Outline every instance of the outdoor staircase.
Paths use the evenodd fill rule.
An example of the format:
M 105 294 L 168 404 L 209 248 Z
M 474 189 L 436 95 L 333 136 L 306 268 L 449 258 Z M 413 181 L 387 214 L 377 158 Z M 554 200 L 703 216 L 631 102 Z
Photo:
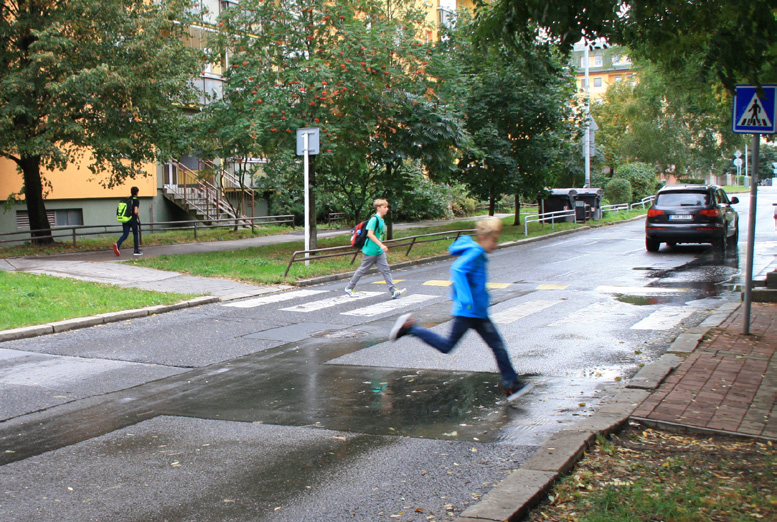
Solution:
M 180 208 L 186 211 L 196 219 L 208 223 L 212 223 L 217 220 L 237 220 L 237 224 L 244 226 L 250 226 L 251 222 L 250 218 L 233 206 L 225 192 L 238 192 L 241 198 L 250 197 L 251 210 L 254 203 L 254 191 L 248 188 L 241 188 L 240 183 L 234 175 L 211 162 L 205 162 L 206 168 L 213 173 L 218 174 L 221 180 L 221 187 L 206 179 L 197 172 L 172 159 L 169 164 L 175 171 L 176 183 L 163 185 L 163 196 Z

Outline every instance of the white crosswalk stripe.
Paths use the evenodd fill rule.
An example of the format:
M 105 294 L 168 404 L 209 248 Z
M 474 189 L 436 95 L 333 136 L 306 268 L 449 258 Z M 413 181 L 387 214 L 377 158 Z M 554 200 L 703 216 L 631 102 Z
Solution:
M 518 305 L 491 315 L 492 321 L 497 324 L 510 324 L 520 319 L 541 311 L 562 302 L 562 300 L 532 300 Z
M 371 317 L 383 314 L 388 313 L 433 299 L 439 298 L 439 296 L 420 294 L 411 294 L 394 300 L 390 300 L 362 308 L 341 313 L 343 315 L 365 317 Z
M 549 327 L 574 326 L 578 326 L 595 324 L 603 322 L 609 322 L 627 320 L 630 316 L 626 311 L 632 305 L 628 305 L 613 301 L 608 301 L 604 302 L 599 302 L 578 310 L 566 317 L 562 318 L 547 325 Z
M 681 321 L 694 313 L 699 308 L 691 307 L 677 307 L 667 306 L 656 311 L 651 314 L 632 326 L 631 329 L 640 330 L 669 330 L 678 325 Z
M 283 311 L 297 312 L 306 313 L 318 311 L 350 302 L 382 295 L 389 299 L 390 297 L 387 292 L 366 292 L 358 291 L 355 297 L 344 295 L 315 301 L 281 309 Z
M 295 291 L 291 291 L 278 293 L 241 301 L 226 303 L 222 306 L 240 308 L 252 308 L 274 303 L 282 302 L 299 298 L 311 296 L 327 292 L 323 290 L 299 290 Z
M 595 291 L 599 293 L 624 294 L 627 295 L 659 295 L 683 293 L 689 290 L 686 288 L 676 288 L 654 287 L 640 287 L 598 286 Z

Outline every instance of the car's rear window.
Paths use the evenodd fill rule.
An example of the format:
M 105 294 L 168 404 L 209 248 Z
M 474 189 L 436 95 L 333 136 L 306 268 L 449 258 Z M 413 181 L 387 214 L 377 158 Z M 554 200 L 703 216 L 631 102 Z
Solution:
M 708 203 L 708 193 L 704 192 L 670 192 L 668 193 L 658 194 L 656 200 L 656 206 L 706 206 Z

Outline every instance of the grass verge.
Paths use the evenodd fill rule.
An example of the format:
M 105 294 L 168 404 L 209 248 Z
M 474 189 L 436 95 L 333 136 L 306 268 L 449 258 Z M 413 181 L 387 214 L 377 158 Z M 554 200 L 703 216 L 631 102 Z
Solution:
M 554 486 L 547 499 L 526 517 L 526 522 L 687 522 L 777 520 L 777 476 L 774 471 L 777 461 L 773 444 L 732 438 L 672 434 L 660 430 L 646 429 L 634 423 L 610 440 L 601 437 L 569 475 Z
M 193 294 L 160 293 L 104 284 L 65 279 L 52 276 L 0 271 L 0 310 L 4 310 L 0 317 L 0 330 L 16 328 L 109 312 L 139 308 L 163 304 L 171 304 L 197 296 Z
M 221 277 L 256 284 L 294 283 L 309 278 L 353 271 L 359 265 L 359 255 L 352 265 L 353 254 L 323 259 L 312 259 L 307 267 L 302 261 L 294 263 L 285 279 L 283 275 L 294 251 L 305 250 L 302 241 L 222 252 L 179 255 L 136 259 L 127 262 L 135 265 L 205 277 Z M 390 264 L 416 260 L 445 254 L 453 239 L 418 244 L 406 255 L 407 247 L 389 244 L 388 260 Z M 513 217 L 503 219 L 506 225 L 499 242 L 506 242 L 545 235 L 554 232 L 578 228 L 585 225 L 570 223 L 544 224 L 530 223 L 528 236 L 524 236 L 524 225 L 513 226 Z M 474 228 L 476 220 L 455 222 L 443 225 L 398 231 L 394 234 L 395 240 L 418 235 L 457 230 L 466 230 Z M 624 220 L 641 215 L 644 211 L 636 211 L 612 214 L 597 222 L 589 222 L 588 226 L 597 226 Z M 343 236 L 318 240 L 318 248 L 324 248 L 347 245 L 350 237 Z

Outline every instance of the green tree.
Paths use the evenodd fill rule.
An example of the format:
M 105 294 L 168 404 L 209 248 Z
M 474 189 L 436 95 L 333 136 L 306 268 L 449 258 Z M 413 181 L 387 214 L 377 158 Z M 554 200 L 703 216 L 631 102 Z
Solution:
M 426 72 L 431 47 L 417 40 L 423 29 L 423 13 L 406 1 L 349 0 L 335 3 L 323 0 L 292 0 L 285 3 L 247 0 L 239 8 L 226 11 L 219 20 L 222 28 L 212 44 L 214 52 L 230 57 L 223 102 L 241 124 L 229 128 L 228 132 L 251 136 L 254 141 L 253 154 L 269 157 L 295 149 L 296 129 L 302 127 L 320 127 L 322 152 L 311 163 L 311 206 L 316 207 L 317 192 L 352 187 L 348 196 L 357 209 L 375 195 L 374 190 L 393 198 L 392 188 L 407 182 L 399 173 L 404 160 L 419 159 L 436 172 L 445 161 L 440 151 L 450 154 L 454 149 L 445 143 L 458 137 L 455 121 L 427 86 L 435 81 Z M 315 249 L 317 233 L 314 220 L 311 224 L 311 247 Z
M 637 161 L 653 164 L 659 172 L 665 172 L 673 165 L 676 172 L 698 176 L 712 167 L 716 169 L 722 168 L 721 148 L 727 148 L 734 137 L 730 131 L 731 96 L 716 84 L 701 83 L 696 80 L 703 63 L 689 59 L 684 68 L 671 72 L 660 69 L 643 60 L 634 65 L 639 72 L 639 81 L 635 83 L 627 82 L 616 83 L 608 89 L 602 103 L 593 105 L 592 112 L 600 128 L 597 138 L 598 144 L 606 153 L 606 165 L 611 167 L 620 163 Z
M 572 44 L 585 37 L 590 41 L 602 36 L 611 43 L 627 46 L 669 70 L 681 69 L 689 56 L 697 56 L 703 65 L 701 80 L 711 81 L 716 77 L 730 92 L 738 81 L 758 84 L 774 82 L 777 74 L 775 67 L 777 54 L 775 5 L 773 0 L 709 0 L 698 2 L 683 0 L 638 1 L 626 2 L 621 0 L 498 0 L 495 4 L 481 5 L 478 16 L 481 23 L 479 33 L 482 38 L 499 38 L 515 44 L 524 44 L 539 38 L 557 43 L 562 50 L 571 50 Z
M 528 45 L 519 51 L 503 45 L 475 48 L 471 44 L 472 27 L 464 22 L 450 40 L 453 58 L 462 68 L 458 83 L 452 87 L 452 96 L 458 97 L 465 116 L 465 126 L 475 146 L 463 151 L 459 166 L 459 177 L 478 198 L 489 200 L 489 213 L 493 215 L 496 200 L 504 194 L 516 195 L 516 224 L 519 224 L 520 196 L 533 198 L 550 183 L 552 173 L 564 156 L 563 152 L 573 133 L 572 119 L 573 115 L 569 100 L 573 98 L 574 82 L 560 57 L 550 47 L 538 44 Z
M 100 182 L 110 187 L 143 173 L 142 165 L 174 147 L 180 132 L 183 116 L 180 106 L 192 103 L 196 99 L 188 81 L 201 70 L 201 59 L 184 42 L 188 19 L 187 2 L 175 0 L 159 3 L 140 0 L 75 0 L 68 2 L 33 0 L 0 3 L 0 155 L 14 161 L 23 177 L 23 188 L 31 229 L 36 243 L 50 243 L 50 226 L 46 217 L 43 169 L 62 169 L 68 164 L 80 160 L 87 149 L 94 159 L 88 166 L 92 173 L 106 177 Z

